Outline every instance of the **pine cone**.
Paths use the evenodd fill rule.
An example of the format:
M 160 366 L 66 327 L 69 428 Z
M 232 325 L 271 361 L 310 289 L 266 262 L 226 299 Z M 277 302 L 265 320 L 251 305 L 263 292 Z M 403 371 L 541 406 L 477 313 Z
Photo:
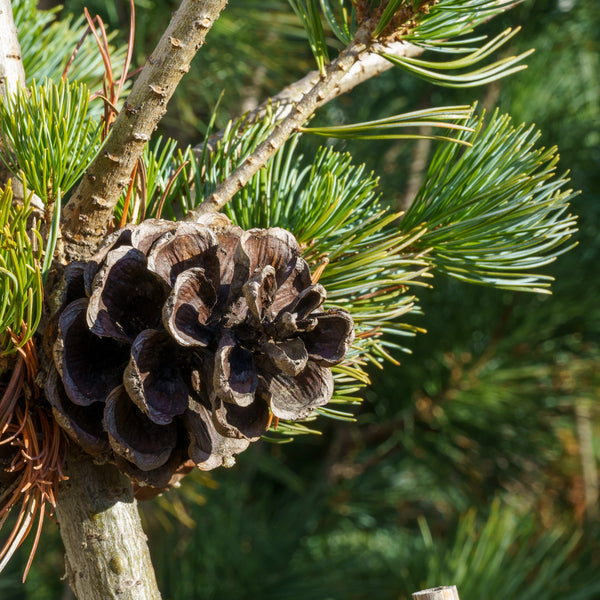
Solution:
M 327 294 L 321 285 L 312 283 L 310 271 L 292 234 L 280 228 L 244 231 L 219 214 L 200 224 L 148 220 L 137 226 L 129 226 L 113 234 L 102 249 L 85 265 L 73 265 L 67 273 L 69 302 L 60 315 L 53 357 L 58 374 L 50 374 L 46 391 L 59 423 L 85 451 L 115 463 L 139 485 L 162 488 L 194 464 L 205 470 L 233 464 L 233 457 L 266 432 L 271 415 L 288 421 L 304 418 L 316 407 L 326 404 L 333 394 L 333 380 L 330 367 L 342 361 L 355 335 L 351 315 L 340 309 L 321 310 Z

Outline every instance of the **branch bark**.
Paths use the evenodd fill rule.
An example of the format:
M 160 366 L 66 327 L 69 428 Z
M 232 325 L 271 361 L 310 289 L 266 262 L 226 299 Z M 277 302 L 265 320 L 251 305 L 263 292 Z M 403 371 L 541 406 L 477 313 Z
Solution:
M 95 465 L 91 457 L 74 448 L 68 455 L 65 470 L 69 479 L 60 486 L 57 500 L 56 513 L 66 552 L 65 560 L 68 580 L 76 596 L 81 600 L 160 600 L 161 596 L 157 586 L 148 548 L 141 524 L 130 480 L 111 465 Z
M 196 210 L 189 213 L 187 220 L 196 220 L 206 213 L 219 211 L 240 190 L 244 187 L 252 176 L 268 161 L 290 136 L 297 129 L 321 106 L 325 104 L 344 77 L 372 45 L 372 36 L 379 19 L 372 17 L 363 23 L 352 41 L 333 62 L 328 65 L 326 71 L 293 108 L 290 112 L 273 130 L 267 139 L 259 145 L 253 153 L 227 178 L 215 190 Z
M 204 43 L 206 35 L 226 4 L 228 0 L 183 0 L 158 44 L 135 83 L 129 96 L 114 123 L 103 149 L 89 167 L 82 181 L 63 211 L 63 224 L 61 232 L 65 242 L 64 253 L 67 261 L 77 260 L 91 255 L 105 235 L 114 209 L 122 190 L 129 182 L 133 167 L 141 155 L 144 147 L 166 110 L 166 106 L 182 77 L 189 69 L 190 62 L 198 50 Z
M 10 0 L 0 0 L 0 97 L 4 98 L 16 91 L 18 84 L 25 85 L 25 74 L 21 56 L 21 51 L 13 16 L 11 4 Z

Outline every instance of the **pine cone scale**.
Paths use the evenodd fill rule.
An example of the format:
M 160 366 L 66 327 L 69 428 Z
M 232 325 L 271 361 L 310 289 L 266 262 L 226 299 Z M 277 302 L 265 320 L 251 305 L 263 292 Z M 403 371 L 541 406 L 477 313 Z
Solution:
M 174 417 L 183 414 L 187 407 L 189 392 L 184 373 L 185 366 L 178 357 L 180 355 L 177 345 L 167 333 L 154 330 L 145 330 L 138 335 L 131 348 L 130 360 L 123 374 L 123 382 L 128 395 L 141 411 L 156 424 L 165 425 L 171 423 Z

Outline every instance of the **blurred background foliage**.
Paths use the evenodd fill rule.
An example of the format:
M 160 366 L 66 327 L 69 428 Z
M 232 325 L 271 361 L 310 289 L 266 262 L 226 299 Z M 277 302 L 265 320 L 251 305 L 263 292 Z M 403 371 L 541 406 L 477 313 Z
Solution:
M 462 600 L 539 599 L 581 600 L 599 598 L 598 460 L 600 448 L 600 269 L 600 5 L 597 0 L 529 0 L 486 25 L 491 34 L 518 24 L 524 28 L 505 51 L 516 54 L 535 46 L 526 71 L 483 88 L 459 92 L 436 88 L 392 70 L 322 108 L 312 124 L 355 122 L 445 104 L 479 103 L 509 113 L 515 123 L 534 122 L 543 133 L 542 143 L 559 146 L 562 170 L 570 169 L 573 187 L 583 191 L 572 204 L 580 219 L 579 246 L 545 270 L 556 277 L 552 297 L 493 290 L 435 277 L 432 289 L 418 292 L 424 316 L 411 315 L 414 325 L 429 330 L 411 341 L 412 355 L 397 356 L 402 365 L 374 373 L 356 424 L 319 421 L 323 436 L 304 436 L 291 445 L 256 444 L 242 456 L 234 470 L 189 476 L 180 488 L 143 507 L 164 599 L 180 600 L 227 597 L 289 599 L 404 599 L 419 588 L 457 583 Z M 185 144 L 199 142 L 218 97 L 225 90 L 217 119 L 217 128 L 312 69 L 313 61 L 300 24 L 285 1 L 231 0 L 170 106 L 161 131 Z M 431 141 L 335 141 L 331 145 L 378 173 L 384 200 L 397 210 L 411 205 L 435 146 Z M 48 528 L 25 587 L 16 583 L 23 568 L 16 560 L 0 581 L 0 595 L 5 599 L 69 598 L 68 592 L 55 577 L 63 565 L 58 533 Z M 137 0 L 135 67 L 142 64 L 177 1 Z M 125 40 L 129 17 L 126 3 L 113 0 L 66 0 L 62 13 L 80 15 L 85 4 Z

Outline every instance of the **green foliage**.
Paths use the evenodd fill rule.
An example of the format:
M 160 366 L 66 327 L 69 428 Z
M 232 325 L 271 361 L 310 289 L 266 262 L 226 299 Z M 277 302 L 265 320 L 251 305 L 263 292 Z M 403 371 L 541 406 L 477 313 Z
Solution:
M 321 8 L 328 25 L 339 41 L 346 45 L 350 43 L 354 35 L 356 24 L 356 14 L 353 4 L 347 0 L 320 0 Z
M 494 600 L 532 600 L 540 597 L 561 599 L 570 582 L 572 571 L 567 566 L 570 556 L 580 539 L 580 533 L 570 533 L 563 528 L 539 534 L 539 524 L 528 514 L 523 515 L 513 508 L 494 502 L 486 519 L 482 520 L 473 508 L 461 516 L 454 530 L 442 536 L 432 534 L 424 519 L 420 520 L 421 538 L 400 529 L 368 531 L 352 527 L 333 536 L 321 535 L 308 543 L 315 562 L 345 563 L 350 555 L 354 567 L 338 569 L 348 577 L 349 572 L 359 581 L 360 597 L 369 597 L 374 590 L 378 598 L 409 597 L 406 591 L 434 587 L 440 582 L 453 582 L 460 591 L 461 600 L 478 600 L 493 594 Z M 600 588 L 590 569 L 578 586 L 581 598 L 594 598 Z M 337 583 L 342 593 L 344 589 L 351 589 L 349 583 L 338 578 Z M 316 590 L 309 597 L 317 597 Z
M 42 254 L 42 238 L 37 227 L 28 228 L 27 223 L 31 213 L 30 201 L 28 197 L 22 206 L 13 203 L 13 194 L 9 185 L 0 194 L 0 329 L 2 333 L 0 339 L 0 356 L 10 353 L 15 347 L 8 330 L 20 337 L 19 347 L 27 342 L 35 331 L 41 318 L 43 293 L 41 260 Z
M 103 61 L 93 36 L 89 35 L 83 40 L 87 27 L 82 16 L 76 19 L 71 15 L 66 15 L 57 20 L 56 18 L 59 7 L 48 10 L 38 10 L 36 0 L 14 0 L 12 4 L 15 21 L 18 30 L 22 56 L 28 85 L 47 78 L 56 81 L 60 79 L 72 54 L 81 41 L 81 45 L 73 62 L 69 68 L 68 75 L 70 79 L 93 89 L 101 87 L 104 71 Z M 125 46 L 116 47 L 110 45 L 112 68 L 117 72 L 122 70 L 125 60 Z M 109 41 L 114 40 L 115 34 L 108 34 Z
M 562 158 L 569 160 L 571 169 L 578 177 L 577 187 L 585 187 L 590 206 L 582 209 L 588 212 L 596 202 L 590 198 L 597 190 L 600 171 L 597 167 L 600 157 L 600 41 L 597 34 L 600 21 L 600 4 L 594 0 L 580 0 L 570 3 L 558 3 L 547 0 L 537 0 L 520 6 L 516 18 L 527 23 L 528 39 L 514 38 L 512 52 L 520 52 L 527 45 L 537 49 L 528 61 L 530 66 L 526 77 L 511 78 L 505 81 L 500 91 L 499 102 L 503 109 L 509 111 L 517 121 L 535 122 L 551 143 L 559 143 Z M 597 221 L 590 217 L 590 223 Z M 593 244 L 592 239 L 585 240 Z
M 575 230 L 575 217 L 566 213 L 568 202 L 575 194 L 570 190 L 562 190 L 568 180 L 563 176 L 556 176 L 555 169 L 558 159 L 555 148 L 546 149 L 535 147 L 540 134 L 531 127 L 512 127 L 510 117 L 495 114 L 484 128 L 484 117 L 472 119 L 471 125 L 476 129 L 475 135 L 459 134 L 473 141 L 473 147 L 465 149 L 455 144 L 441 146 L 431 161 L 422 187 L 401 223 L 404 230 L 427 223 L 428 230 L 416 244 L 422 249 L 432 247 L 429 256 L 438 271 L 465 281 L 524 291 L 547 291 L 552 277 L 528 272 L 551 262 L 559 255 L 573 247 L 564 245 Z
M 469 120 L 472 116 L 473 108 L 469 106 L 450 106 L 424 109 L 366 122 L 346 125 L 313 127 L 304 127 L 299 130 L 305 133 L 310 133 L 326 137 L 358 140 L 391 139 L 428 139 L 453 142 L 466 145 L 471 145 L 466 139 L 457 138 L 446 135 L 409 134 L 396 132 L 396 128 L 404 128 L 433 127 L 455 131 L 472 131 L 474 130 L 459 123 Z
M 326 66 L 329 62 L 326 37 L 318 8 L 317 0 L 288 0 L 291 6 L 304 25 L 308 40 L 320 73 L 324 74 Z
M 563 262 L 563 280 L 574 287 L 556 305 L 534 295 L 525 299 L 446 280 L 422 302 L 431 334 L 410 341 L 417 354 L 372 391 L 359 416 L 361 427 L 341 429 L 331 420 L 320 425 L 330 433 L 286 451 L 287 466 L 276 459 L 278 446 L 252 448 L 234 473 L 217 474 L 223 486 L 207 495 L 208 503 L 189 512 L 198 525 L 194 534 L 178 531 L 158 542 L 156 552 L 166 596 L 179 599 L 228 596 L 272 598 L 403 598 L 416 588 L 458 582 L 461 598 L 534 598 L 591 600 L 599 595 L 591 544 L 557 514 L 543 513 L 554 529 L 546 532 L 533 518 L 496 504 L 483 520 L 470 509 L 457 524 L 455 514 L 498 493 L 533 513 L 559 497 L 562 514 L 573 509 L 568 493 L 580 478 L 573 407 L 582 394 L 592 398 L 598 388 L 597 330 L 589 326 L 599 314 L 593 293 L 597 261 L 596 202 L 598 109 L 595 3 L 578 2 L 577 10 L 589 15 L 583 26 L 560 14 L 553 35 L 536 40 L 541 64 L 518 81 L 517 105 L 524 120 L 541 120 L 553 139 L 568 134 L 572 162 L 588 183 L 586 249 Z M 336 402 L 352 404 L 371 375 L 364 362 L 381 362 L 400 335 L 414 335 L 417 310 L 410 288 L 435 269 L 459 279 L 510 289 L 545 291 L 551 278 L 529 273 L 564 251 L 575 220 L 567 214 L 566 177 L 555 177 L 556 151 L 537 148 L 538 133 L 496 115 L 488 122 L 472 120 L 476 133 L 458 137 L 473 148 L 440 144 L 417 201 L 402 220 L 381 206 L 376 178 L 346 154 L 323 148 L 305 161 L 298 152 L 299 136 L 290 141 L 233 201 L 228 214 L 244 227 L 281 225 L 295 231 L 313 268 L 327 263 L 320 280 L 328 290 L 331 305 L 351 306 L 361 333 L 376 332 L 357 339 L 346 366 L 336 369 Z M 203 107 L 217 98 L 225 79 L 245 82 L 227 93 L 230 108 L 242 97 L 277 87 L 277 74 L 291 78 L 306 65 L 279 58 L 297 54 L 298 24 L 279 11 L 284 2 L 243 2 L 227 10 L 212 31 L 204 62 L 212 65 L 204 86 L 188 80 L 169 124 L 193 132 Z M 141 203 L 128 214 L 135 220 L 157 215 L 177 219 L 195 206 L 263 140 L 274 124 L 268 119 L 242 134 L 230 124 L 218 149 L 198 160 L 171 140 L 159 141 L 145 152 Z M 478 22 L 509 3 L 484 0 L 441 0 L 404 39 L 436 51 L 461 57 L 447 62 L 405 61 L 401 66 L 434 82 L 481 83 L 520 69 L 525 50 L 464 75 L 456 75 L 515 39 L 508 30 L 479 47 L 482 37 L 465 38 Z M 390 126 L 391 105 L 439 103 L 439 94 L 419 100 L 420 88 L 394 88 L 387 73 L 369 88 L 368 106 L 385 115 L 366 115 L 351 137 L 365 133 L 366 126 Z M 79 35 L 74 25 L 51 34 L 20 24 L 20 35 L 39 44 L 28 50 L 39 64 L 63 52 L 53 71 L 56 81 Z M 346 0 L 319 0 L 325 20 L 338 39 L 347 45 L 355 30 L 355 11 Z M 144 0 L 152 18 L 138 18 L 138 34 L 152 39 L 157 23 L 174 5 Z M 93 44 L 86 41 L 74 64 L 88 54 L 96 82 L 103 71 Z M 365 143 L 364 151 L 383 172 L 383 152 Z M 280 424 L 280 431 L 290 434 L 310 432 L 306 424 Z M 405 181 L 389 174 L 388 199 L 401 190 Z M 334 418 L 349 418 L 335 403 L 320 411 Z M 112 0 L 96 4 L 118 15 L 123 5 Z M 21 272 L 31 277 L 31 263 L 17 252 Z M 344 99 L 329 113 L 344 123 Z M 27 593 L 45 597 L 34 576 Z M 324 34 L 319 34 L 317 51 L 326 63 Z M 1 270 L 2 294 L 14 280 Z M 180 510 L 181 502 L 163 497 L 171 512 Z M 255 32 L 268 29 L 263 46 L 256 45 Z M 254 77 L 257 65 L 267 67 L 264 81 Z M 3 229 L 0 258 L 9 257 Z M 0 324 L 14 304 L 5 300 Z M 550 88 L 547 74 L 556 71 L 556 87 Z M 529 29 L 539 21 L 534 12 L 527 17 Z M 422 528 L 417 533 L 411 525 L 419 515 Z M 332 467 L 315 473 L 314 464 Z M 501 96 L 512 85 L 502 81 Z
M 183 213 L 187 212 L 186 196 L 181 191 L 185 177 L 191 169 L 183 170 L 194 158 L 190 148 L 182 152 L 178 148 L 176 140 L 168 138 L 163 140 L 162 136 L 145 146 L 142 157 L 143 169 L 136 174 L 136 185 L 138 189 L 139 202 L 130 202 L 126 221 L 138 223 L 148 218 L 165 218 L 174 220 Z M 116 222 L 121 222 L 129 189 L 125 189 L 120 198 L 115 208 L 115 216 Z
M 85 85 L 61 80 L 58 85 L 47 79 L 45 84 L 19 90 L 0 104 L 0 130 L 4 146 L 12 151 L 1 154 L 1 158 L 16 177 L 23 177 L 28 186 L 47 204 L 52 204 L 60 194 L 64 196 L 77 181 L 99 150 L 101 143 L 101 127 L 99 122 L 91 117 L 88 110 L 89 94 Z
M 408 599 L 412 591 L 451 582 L 457 584 L 462 600 L 479 600 L 490 595 L 499 600 L 527 600 L 540 597 L 550 600 L 574 599 L 593 600 L 600 590 L 594 565 L 590 563 L 574 577 L 572 558 L 577 551 L 585 558 L 594 548 L 581 545 L 581 531 L 568 531 L 567 526 L 546 532 L 532 513 L 495 502 L 489 511 L 467 511 L 443 529 L 429 527 L 423 518 L 420 533 L 400 524 L 376 523 L 369 519 L 369 507 L 364 506 L 366 523 L 358 524 L 344 512 L 344 495 L 326 497 L 320 489 L 321 483 L 313 477 L 313 484 L 293 491 L 293 479 L 283 484 L 290 468 L 264 454 L 252 458 L 255 465 L 271 465 L 241 480 L 239 476 L 222 477 L 220 487 L 207 493 L 207 504 L 192 510 L 197 523 L 195 530 L 186 531 L 181 528 L 166 536 L 171 552 L 161 554 L 159 579 L 167 597 L 175 597 L 179 600 L 228 597 L 292 600 L 324 600 L 346 598 Z M 281 477 L 279 490 L 275 486 L 276 477 Z M 277 504 L 272 503 L 272 494 L 277 496 Z
M 438 46 L 439 47 L 448 45 L 448 41 L 472 33 L 475 28 L 486 20 L 504 11 L 510 6 L 514 4 L 513 0 L 440 0 L 424 11 L 419 11 L 416 27 L 408 31 L 402 36 L 403 40 L 418 44 L 422 44 L 426 47 Z
M 544 339 L 550 332 L 535 327 L 548 316 L 540 299 L 521 316 L 510 303 L 507 308 L 494 305 L 495 290 L 485 290 L 474 298 L 465 284 L 449 282 L 438 288 L 444 302 L 423 299 L 423 306 L 429 316 L 430 334 L 435 339 L 436 349 L 423 359 L 424 350 L 432 344 L 431 336 L 421 336 L 414 341 L 414 354 L 403 359 L 402 379 L 385 370 L 366 397 L 373 402 L 375 415 L 365 415 L 362 420 L 394 424 L 393 433 L 371 444 L 355 460 L 360 464 L 381 453 L 391 438 L 395 444 L 395 452 L 377 468 L 359 480 L 348 482 L 345 489 L 353 504 L 360 507 L 377 490 L 383 490 L 378 509 L 383 514 L 403 498 L 435 514 L 435 507 L 453 507 L 462 511 L 477 501 L 485 504 L 500 490 L 510 498 L 515 494 L 520 498 L 537 498 L 546 514 L 553 507 L 558 513 L 569 511 L 568 480 L 577 474 L 578 458 L 571 453 L 577 434 L 571 417 L 579 392 L 584 399 L 593 387 L 589 372 L 598 367 L 598 359 L 589 362 L 587 373 L 575 358 L 575 347 L 558 361 L 558 348 L 570 340 L 550 345 Z M 516 313 L 511 320 L 507 315 L 511 308 Z M 576 388 L 567 386 L 569 381 L 578 383 Z M 503 330 L 497 324 L 502 319 Z
M 469 70 L 504 45 L 515 35 L 519 32 L 519 28 L 513 30 L 509 28 L 479 48 L 468 47 L 461 47 L 455 42 L 441 42 L 430 49 L 440 52 L 467 54 L 464 57 L 444 62 L 438 62 L 390 54 L 383 52 L 379 53 L 394 64 L 424 79 L 430 83 L 446 87 L 464 88 L 487 84 L 525 69 L 526 65 L 518 64 L 533 52 L 533 50 L 526 51 L 517 56 L 511 56 L 503 58 L 476 70 Z M 461 44 L 479 41 L 486 38 L 473 38 L 468 40 L 461 40 Z M 468 68 L 468 72 L 453 74 L 445 72 Z

